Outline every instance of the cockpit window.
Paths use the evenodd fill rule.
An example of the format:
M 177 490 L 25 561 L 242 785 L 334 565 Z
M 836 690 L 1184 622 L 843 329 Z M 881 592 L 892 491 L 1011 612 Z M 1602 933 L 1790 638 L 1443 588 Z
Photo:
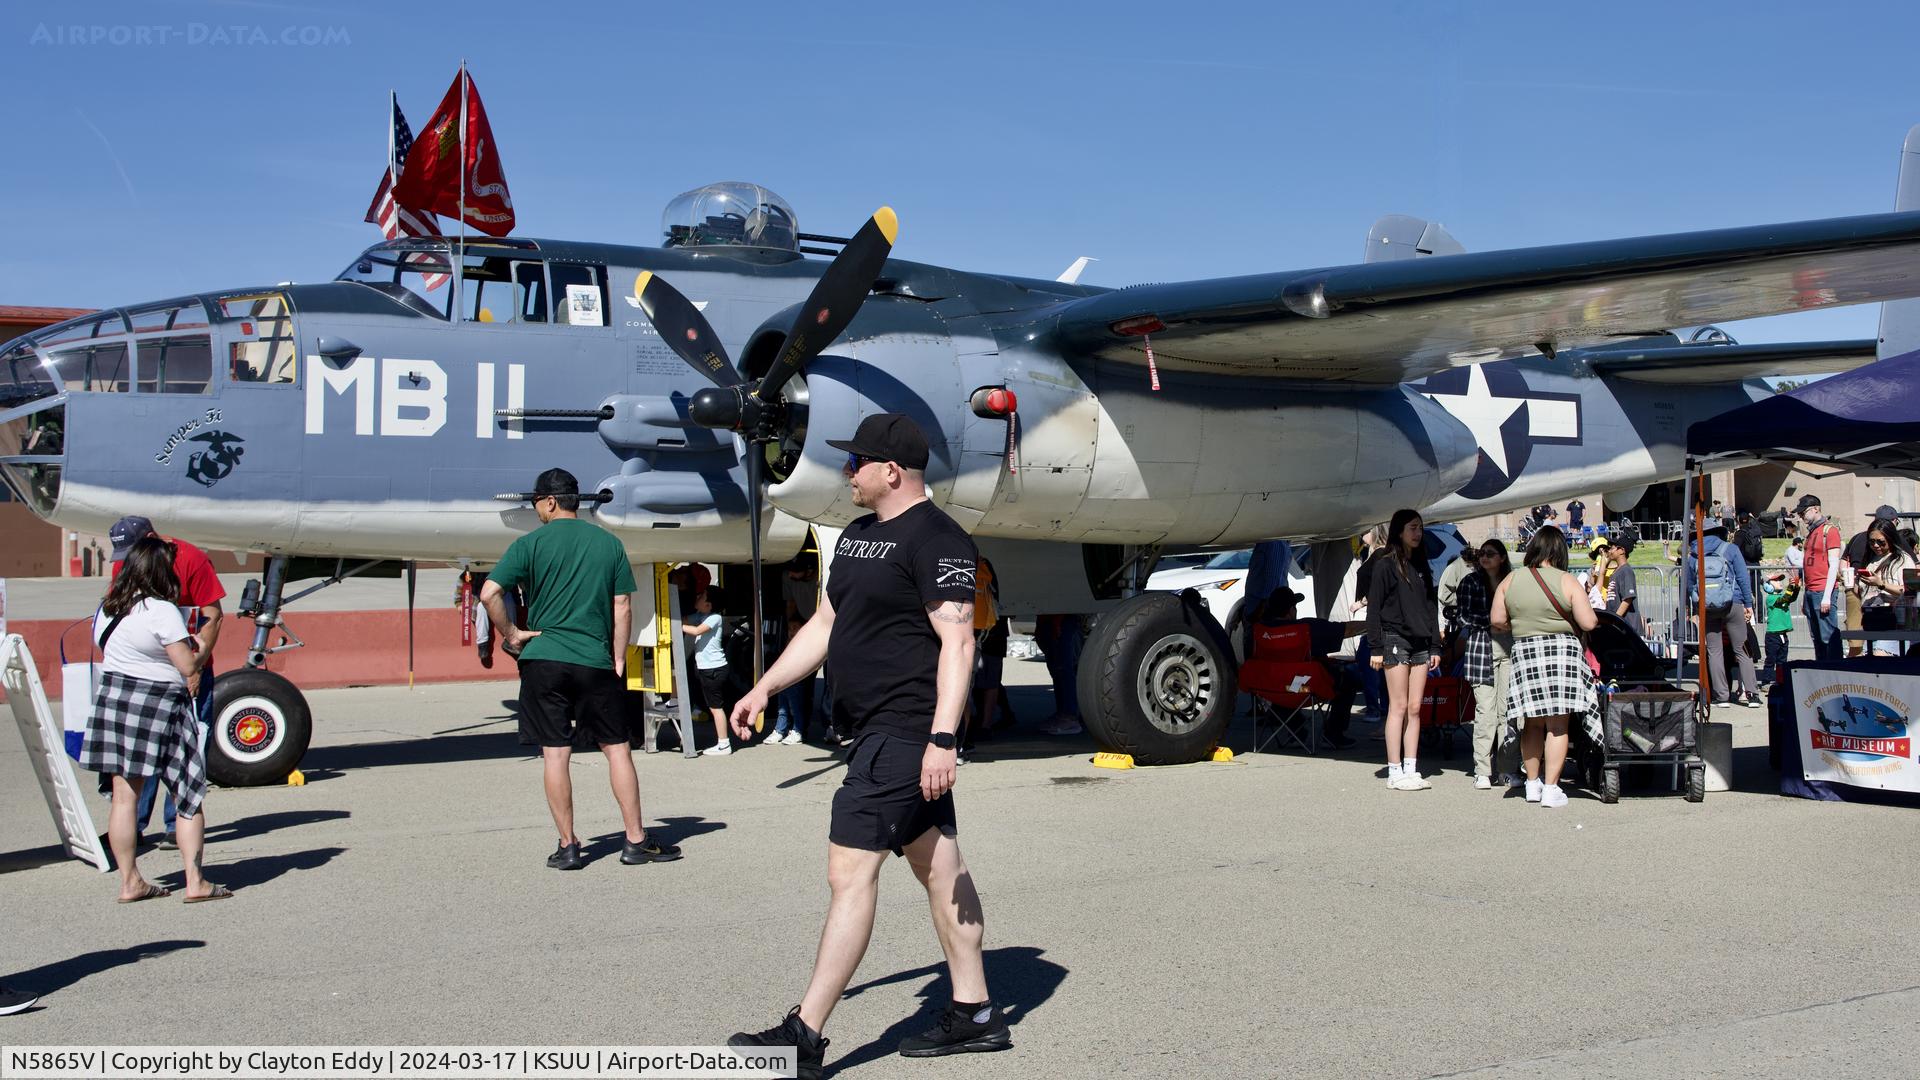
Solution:
M 39 354 L 28 344 L 21 342 L 0 356 L 0 412 L 21 404 L 58 393 L 63 389 L 46 369 Z
M 222 297 L 219 303 L 229 331 L 228 377 L 230 382 L 294 384 L 297 374 L 297 355 L 291 317 L 285 296 L 279 292 Z
M 127 392 L 132 378 L 129 344 L 125 334 L 127 324 L 120 314 L 116 312 L 50 329 L 39 343 L 49 354 L 47 369 L 50 375 L 68 391 Z
M 605 315 L 607 301 L 605 272 L 602 266 L 573 263 L 552 263 L 549 267 L 553 304 L 553 323 L 560 325 L 600 327 L 608 324 Z
M 446 320 L 451 300 L 450 254 L 444 245 L 431 248 L 399 250 L 390 248 L 370 248 L 337 276 L 335 280 L 359 282 L 378 289 L 423 314 Z
M 755 184 L 723 181 L 677 195 L 668 205 L 661 220 L 665 247 L 748 247 L 798 252 L 798 223 L 790 205 L 777 194 Z

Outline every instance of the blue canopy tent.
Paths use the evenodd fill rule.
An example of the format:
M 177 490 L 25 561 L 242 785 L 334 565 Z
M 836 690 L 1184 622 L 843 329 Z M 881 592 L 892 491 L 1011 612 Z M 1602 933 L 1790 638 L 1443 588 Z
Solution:
M 1861 474 L 1920 475 L 1920 352 L 1913 352 L 1860 367 L 1691 425 L 1688 430 L 1688 453 L 1702 465 L 1721 458 L 1757 459 L 1782 463 L 1818 463 Z

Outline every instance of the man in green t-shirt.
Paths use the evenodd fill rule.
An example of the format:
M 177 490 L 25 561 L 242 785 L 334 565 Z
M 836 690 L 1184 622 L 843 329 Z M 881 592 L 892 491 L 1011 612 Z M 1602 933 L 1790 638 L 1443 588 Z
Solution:
M 680 857 L 679 848 L 650 839 L 642 825 L 639 790 L 624 712 L 625 652 L 631 625 L 631 593 L 637 588 L 623 546 L 612 534 L 578 518 L 579 492 L 576 477 L 555 467 L 537 477 L 533 506 L 543 526 L 515 540 L 491 572 L 479 598 L 502 633 L 505 650 L 518 657 L 520 668 L 520 728 L 523 741 L 543 748 L 545 793 L 560 836 L 558 850 L 546 860 L 549 867 L 569 871 L 586 865 L 574 830 L 570 758 L 576 728 L 590 734 L 606 756 L 613 793 L 622 813 L 626 841 L 621 861 L 627 864 L 671 861 Z M 527 630 L 519 630 L 506 615 L 503 590 L 523 586 L 527 600 Z

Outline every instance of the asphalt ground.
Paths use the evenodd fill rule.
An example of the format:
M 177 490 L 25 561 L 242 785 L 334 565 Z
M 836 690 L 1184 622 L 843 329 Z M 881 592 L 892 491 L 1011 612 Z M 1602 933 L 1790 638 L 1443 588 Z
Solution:
M 1326 1077 L 1901 1076 L 1919 1007 L 1915 817 L 1904 810 L 1779 798 L 1771 790 L 1760 711 L 1734 709 L 1738 788 L 1700 804 L 1649 789 L 1608 807 L 1582 792 L 1559 812 L 1470 787 L 1466 739 L 1421 758 L 1434 790 L 1394 793 L 1380 779 L 1378 730 L 1342 756 L 1243 755 L 1232 763 L 1116 772 L 1091 768 L 1086 740 L 1021 737 L 985 745 L 959 774 L 960 834 L 986 909 L 989 980 L 1013 1021 L 1014 1051 L 928 1061 L 895 1057 L 897 1039 L 930 1023 L 948 993 L 921 891 L 903 864 L 886 867 L 873 946 L 830 1026 L 829 1069 L 853 1077 L 1311 1076 Z M 61 857 L 21 747 L 0 737 L 0 979 L 44 994 L 35 1010 L 0 1019 L 5 1044 L 213 1044 L 674 1045 L 719 1043 L 735 1029 L 773 1025 L 802 994 L 825 907 L 824 834 L 839 761 L 822 747 L 753 747 L 724 758 L 637 755 L 648 822 L 687 851 L 679 864 L 621 866 L 617 819 L 597 753 L 574 759 L 579 825 L 595 861 L 573 874 L 543 866 L 554 843 L 535 760 L 519 746 L 500 683 L 319 691 L 307 786 L 213 791 L 208 875 L 238 892 L 231 901 L 186 907 L 175 899 L 115 906 L 115 879 Z M 1039 662 L 1008 663 L 1015 704 L 1029 725 L 1049 711 Z M 141 865 L 160 882 L 179 886 L 178 855 L 152 851 Z

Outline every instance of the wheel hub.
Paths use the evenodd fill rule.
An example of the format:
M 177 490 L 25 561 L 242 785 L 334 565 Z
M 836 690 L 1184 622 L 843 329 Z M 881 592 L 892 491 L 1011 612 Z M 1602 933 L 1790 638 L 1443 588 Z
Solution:
M 285 727 L 284 719 L 272 702 L 260 698 L 248 697 L 230 704 L 219 719 L 218 730 L 223 749 L 235 758 L 250 759 L 270 752 L 278 746 Z
M 1145 717 L 1159 730 L 1176 735 L 1184 734 L 1203 720 L 1213 702 L 1218 683 L 1218 673 L 1210 651 L 1197 639 L 1185 633 L 1161 639 L 1149 648 L 1141 665 L 1137 686 L 1138 699 Z

